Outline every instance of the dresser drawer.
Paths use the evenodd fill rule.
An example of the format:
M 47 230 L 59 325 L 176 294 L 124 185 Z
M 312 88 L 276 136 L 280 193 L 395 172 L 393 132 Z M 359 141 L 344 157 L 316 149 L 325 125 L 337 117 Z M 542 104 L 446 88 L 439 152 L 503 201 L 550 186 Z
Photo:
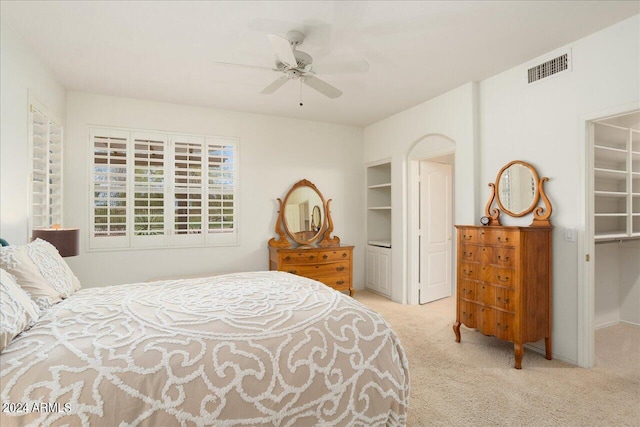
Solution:
M 481 233 L 479 229 L 473 228 L 459 228 L 459 243 L 463 244 L 468 243 L 482 243 Z
M 491 307 L 495 305 L 496 287 L 488 284 L 482 283 L 477 283 L 476 288 L 476 298 L 478 302 L 486 306 L 490 306 Z
M 508 246 L 515 246 L 518 235 L 518 232 L 512 231 L 508 231 L 500 229 L 494 229 L 486 228 L 481 233 L 482 239 L 482 243 L 489 245 Z
M 487 246 L 487 247 L 480 248 L 480 259 L 478 260 L 484 264 L 493 264 L 501 267 L 512 268 L 515 266 L 515 256 L 516 252 L 515 248 L 507 247 L 491 247 Z
M 464 324 L 470 328 L 477 328 L 477 305 L 473 303 L 465 301 L 459 300 L 459 316 L 460 322 Z
M 280 262 L 282 265 L 295 264 L 293 265 L 302 264 L 311 264 L 336 261 L 349 260 L 351 259 L 351 250 L 337 250 L 309 251 L 301 250 L 301 251 L 281 253 L 280 255 Z
M 516 309 L 515 292 L 511 290 L 503 288 L 496 288 L 495 295 L 495 307 L 510 312 L 515 313 Z
M 484 248 L 478 246 L 467 244 L 469 245 L 461 245 L 460 250 L 459 256 L 462 262 L 477 262 L 481 261 L 482 257 L 482 251 Z
M 459 280 L 458 285 L 458 289 L 459 297 L 471 301 L 477 301 L 476 290 L 477 283 L 469 280 Z
M 458 271 L 458 275 L 460 279 L 477 279 L 478 277 L 479 271 L 481 267 L 480 264 L 466 263 L 461 262 Z
M 322 276 L 315 277 L 312 275 L 307 277 L 321 282 L 328 286 L 340 291 L 350 290 L 351 284 L 351 276 L 347 274 L 347 275 Z
M 495 319 L 495 324 L 494 331 L 493 335 L 502 340 L 514 341 L 515 335 L 515 316 L 512 314 L 499 311 L 496 310 L 494 315 Z
M 515 270 L 502 268 L 491 266 L 484 265 L 480 267 L 479 280 L 490 283 L 507 287 L 514 288 L 515 279 L 514 278 L 515 274 Z
M 326 263 L 310 265 L 301 264 L 297 265 L 283 265 L 283 271 L 307 277 L 337 274 L 350 274 L 350 261 L 341 261 L 339 262 Z

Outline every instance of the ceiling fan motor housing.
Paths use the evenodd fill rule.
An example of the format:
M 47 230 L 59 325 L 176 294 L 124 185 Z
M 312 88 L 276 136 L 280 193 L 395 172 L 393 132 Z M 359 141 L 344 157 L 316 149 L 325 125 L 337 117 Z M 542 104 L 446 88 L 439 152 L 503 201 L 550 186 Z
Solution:
M 296 59 L 297 64 L 296 65 L 296 69 L 300 70 L 305 71 L 306 67 L 312 64 L 313 60 L 311 56 L 304 52 L 295 50 L 293 52 Z M 276 62 L 276 68 L 281 71 L 286 72 L 288 67 L 278 60 Z

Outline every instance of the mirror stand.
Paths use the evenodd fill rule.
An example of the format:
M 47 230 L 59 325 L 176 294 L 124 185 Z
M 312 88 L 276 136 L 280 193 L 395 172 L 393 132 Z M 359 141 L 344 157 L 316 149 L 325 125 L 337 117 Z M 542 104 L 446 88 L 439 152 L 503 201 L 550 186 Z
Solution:
M 530 226 L 551 226 L 550 218 L 552 211 L 552 206 L 544 190 L 544 183 L 550 179 L 546 177 L 540 179 L 535 168 L 531 164 L 516 160 L 509 163 L 500 170 L 497 176 L 495 183 L 488 184 L 491 189 L 491 195 L 485 207 L 485 214 L 489 219 L 489 226 L 501 226 L 499 215 L 503 212 L 509 216 L 520 217 L 532 212 L 534 217 Z M 526 171 L 531 175 L 527 178 L 534 184 L 533 189 L 533 193 L 529 195 L 531 201 L 528 207 L 521 208 L 516 211 L 501 200 L 500 195 L 500 187 L 505 177 L 509 175 L 509 169 L 519 167 Z M 545 206 L 537 206 L 541 197 Z M 495 201 L 498 207 L 492 207 Z
M 278 215 L 275 226 L 276 238 L 271 238 L 268 243 L 269 247 L 278 248 L 290 248 L 297 242 L 299 248 L 312 247 L 333 247 L 340 246 L 340 239 L 336 236 L 330 236 L 334 229 L 330 209 L 331 198 L 325 202 L 324 198 L 314 184 L 304 178 L 292 186 L 284 200 L 278 198 Z M 306 222 L 305 215 L 301 214 L 292 222 L 287 217 L 287 207 L 297 206 L 294 202 L 304 200 L 303 206 L 311 207 L 310 220 Z

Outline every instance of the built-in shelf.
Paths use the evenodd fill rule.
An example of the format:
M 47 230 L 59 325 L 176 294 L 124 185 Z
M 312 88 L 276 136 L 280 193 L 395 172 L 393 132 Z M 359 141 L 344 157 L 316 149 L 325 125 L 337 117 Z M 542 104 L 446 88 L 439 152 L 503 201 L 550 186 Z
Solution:
M 379 241 L 371 240 L 373 241 L 368 241 L 368 245 L 380 247 L 391 248 L 391 241 Z
M 636 155 L 640 147 L 640 138 L 631 129 L 613 125 L 608 123 L 596 122 L 594 126 L 593 167 L 594 187 L 594 233 L 596 241 L 601 241 L 628 238 L 640 235 L 640 199 L 636 195 L 640 190 L 640 156 Z
M 365 287 L 370 290 L 390 297 L 391 269 L 391 245 L 392 213 L 392 184 L 391 165 L 390 161 L 385 161 L 369 165 L 366 169 L 366 177 L 367 235 Z
M 371 189 L 385 188 L 389 188 L 391 187 L 391 183 L 382 183 L 384 184 L 369 185 L 368 188 Z

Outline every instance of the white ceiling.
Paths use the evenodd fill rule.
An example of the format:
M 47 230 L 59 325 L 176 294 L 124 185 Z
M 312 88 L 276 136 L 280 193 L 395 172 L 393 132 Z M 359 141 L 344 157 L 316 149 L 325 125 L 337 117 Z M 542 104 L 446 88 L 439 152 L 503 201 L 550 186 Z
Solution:
M 330 122 L 364 126 L 437 96 L 470 81 L 479 81 L 639 13 L 640 1 L 422 1 L 405 2 L 363 1 L 272 2 L 174 1 L 1 1 L 2 19 L 20 33 L 66 89 L 73 90 Z M 329 99 L 304 85 L 302 93 L 304 107 L 299 107 L 300 85 L 292 80 L 271 96 L 258 93 L 280 75 L 276 72 L 216 65 L 215 61 L 272 67 L 276 58 L 266 34 L 284 35 L 291 29 L 303 30 L 308 36 L 299 49 L 310 54 L 318 66 L 365 59 L 371 67 L 365 74 L 316 74 L 320 78 L 345 92 L 339 99 Z

